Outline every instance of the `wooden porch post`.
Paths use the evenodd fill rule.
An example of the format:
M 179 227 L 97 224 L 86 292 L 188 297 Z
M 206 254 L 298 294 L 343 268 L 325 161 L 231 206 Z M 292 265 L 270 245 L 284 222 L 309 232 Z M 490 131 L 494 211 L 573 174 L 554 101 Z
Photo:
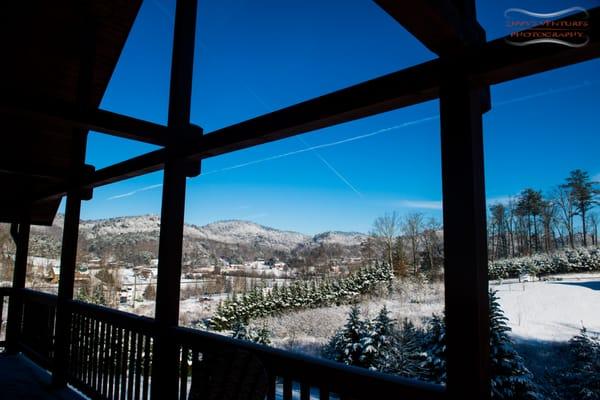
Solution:
M 7 320 L 7 329 L 6 336 L 7 352 L 13 354 L 18 351 L 18 337 L 22 320 L 22 302 L 20 292 L 25 286 L 27 265 L 27 261 L 30 231 L 30 223 L 20 223 L 11 225 L 11 232 L 15 233 L 14 239 L 16 246 L 16 252 L 14 266 L 12 290 L 12 295 L 10 299 Z
M 449 64 L 440 95 L 443 201 L 445 268 L 445 294 L 447 353 L 447 388 L 451 398 L 470 399 L 490 399 L 489 342 L 489 327 L 487 259 L 486 210 L 484 178 L 482 115 L 488 108 L 488 88 L 471 88 L 465 76 L 461 75 L 462 68 Z
M 93 189 L 84 189 L 81 184 L 87 174 L 93 173 L 93 167 L 85 165 L 88 130 L 84 128 L 74 128 L 71 144 L 71 163 L 70 168 L 72 172 L 69 183 L 69 189 L 67 193 L 61 253 L 59 282 L 57 303 L 52 384 L 59 387 L 66 385 L 70 376 L 69 363 L 70 352 L 71 314 L 69 303 L 73 298 L 81 204 L 82 200 L 90 200 L 93 195 Z M 80 27 L 81 36 L 79 40 L 80 63 L 76 97 L 78 110 L 83 111 L 88 109 L 94 78 L 93 74 L 96 57 L 96 26 L 97 22 L 88 3 L 76 3 L 86 17 Z
M 185 204 L 186 177 L 199 174 L 199 161 L 191 163 L 187 160 L 176 158 L 176 149 L 185 142 L 186 131 L 190 124 L 190 116 L 197 0 L 178 0 L 176 7 L 171 74 L 168 123 L 169 128 L 173 128 L 172 133 L 178 130 L 182 133 L 174 135 L 167 147 L 170 157 L 165 164 L 163 182 L 157 287 L 155 310 L 155 319 L 157 330 L 153 351 L 151 399 L 163 399 L 176 398 L 178 391 L 178 376 L 179 348 L 169 339 L 169 329 L 177 326 L 179 318 L 180 285 Z
M 78 233 L 80 217 L 81 199 L 79 191 L 73 190 L 67 196 L 60 263 L 60 269 L 56 318 L 56 327 L 52 384 L 59 387 L 66 385 L 69 375 L 69 349 L 70 323 L 71 315 L 68 307 L 68 303 L 73 297 L 77 251 Z

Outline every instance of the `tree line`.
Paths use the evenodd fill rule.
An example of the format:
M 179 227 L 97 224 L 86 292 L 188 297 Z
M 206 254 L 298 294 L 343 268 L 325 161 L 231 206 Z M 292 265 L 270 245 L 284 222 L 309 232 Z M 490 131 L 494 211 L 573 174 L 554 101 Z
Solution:
M 600 215 L 596 211 L 600 202 L 600 182 L 596 182 L 591 179 L 588 172 L 577 169 L 570 172 L 565 181 L 546 193 L 532 188 L 526 188 L 514 197 L 505 202 L 497 202 L 490 205 L 487 219 L 488 233 L 488 253 L 490 261 L 508 258 L 522 257 L 542 253 L 552 253 L 559 249 L 593 246 L 598 246 L 598 233 L 600 222 Z M 433 217 L 427 217 L 422 213 L 411 213 L 401 216 L 396 212 L 390 212 L 375 219 L 372 230 L 361 246 L 361 257 L 368 262 L 381 261 L 391 266 L 396 276 L 403 277 L 407 276 L 424 277 L 434 280 L 442 278 L 443 272 L 443 225 Z
M 361 257 L 368 262 L 380 260 L 390 265 L 396 276 L 401 277 L 411 276 L 418 277 L 426 277 L 433 280 L 438 279 L 442 276 L 443 258 L 443 248 L 442 225 L 435 217 L 426 218 L 423 213 L 411 213 L 401 217 L 397 212 L 391 212 L 379 217 L 374 221 L 371 233 L 361 245 Z
M 488 220 L 488 235 L 489 255 L 491 260 L 513 257 L 518 257 L 541 253 L 548 253 L 567 247 L 574 248 L 578 246 L 598 245 L 598 228 L 600 217 L 594 210 L 600 203 L 598 199 L 600 195 L 599 183 L 592 180 L 586 171 L 577 169 L 570 172 L 565 181 L 546 193 L 532 188 L 526 188 L 517 196 L 504 203 L 491 204 Z

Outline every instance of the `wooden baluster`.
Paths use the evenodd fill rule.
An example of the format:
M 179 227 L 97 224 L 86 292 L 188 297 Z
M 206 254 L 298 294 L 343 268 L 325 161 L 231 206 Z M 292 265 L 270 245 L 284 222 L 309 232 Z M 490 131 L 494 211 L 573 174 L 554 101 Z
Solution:
M 284 377 L 283 386 L 283 400 L 291 400 L 292 398 L 292 385 L 293 383 L 290 377 Z
M 306 382 L 302 382 L 301 385 L 300 392 L 300 396 L 301 400 L 310 400 L 310 385 Z
M 86 379 L 87 386 L 91 387 L 92 385 L 93 367 L 95 347 L 94 342 L 94 325 L 96 321 L 94 318 L 90 318 L 88 326 L 88 347 L 89 345 L 88 352 L 88 363 Z
M 137 337 L 137 333 L 132 331 L 131 336 L 130 350 L 129 359 L 128 373 L 128 377 L 127 400 L 133 400 L 134 379 L 136 372 L 135 373 L 136 361 Z
M 91 351 L 90 338 L 90 328 L 91 318 L 86 316 L 84 326 L 84 349 L 83 368 L 83 372 L 82 381 L 84 384 L 88 384 L 88 380 L 90 369 L 90 355 Z
M 136 365 L 135 384 L 135 399 L 138 400 L 140 399 L 141 393 L 142 375 L 143 373 L 142 368 L 142 364 L 143 344 L 145 336 L 141 333 L 138 334 L 137 351 Z
M 149 336 L 145 336 L 144 357 L 143 379 L 142 394 L 142 399 L 147 400 L 149 393 L 149 386 L 150 366 L 151 352 L 150 354 L 151 348 L 151 339 Z
M 75 353 L 74 364 L 72 368 L 73 374 L 73 378 L 78 379 L 80 375 L 81 351 L 81 347 L 80 343 L 81 339 L 81 322 L 82 316 L 79 314 L 75 314 L 73 318 L 74 323 L 73 327 L 75 335 L 74 340 L 73 346 L 75 347 Z M 69 379 L 68 375 L 65 379 Z
M 105 358 L 104 351 L 105 353 L 106 333 L 106 324 L 103 320 L 100 323 L 100 340 L 98 348 L 98 357 L 99 357 L 97 369 L 97 373 L 98 377 L 96 390 L 101 395 L 104 382 L 104 374 L 103 374 L 105 363 Z
M 104 361 L 103 368 L 102 372 L 103 376 L 102 396 L 107 397 L 108 395 L 109 374 L 110 366 L 109 368 L 110 362 L 110 347 L 112 331 L 112 326 L 108 323 L 106 323 L 106 334 L 104 346 Z
M 117 327 L 117 335 L 115 345 L 115 352 L 114 363 L 115 367 L 114 374 L 114 390 L 112 394 L 112 399 L 117 399 L 119 395 L 120 391 L 121 376 L 120 375 L 122 364 L 121 366 L 122 354 L 122 329 Z
M 270 400 L 275 400 L 276 396 L 276 392 L 277 378 L 275 374 L 270 373 L 268 379 L 268 388 L 267 399 Z
M 115 369 L 116 358 L 115 354 L 117 338 L 117 328 L 113 325 L 111 328 L 111 335 L 109 365 L 109 372 L 108 370 L 109 377 L 107 397 L 110 399 L 112 399 L 114 391 L 115 373 L 116 367 Z
M 187 394 L 188 372 L 188 361 L 189 347 L 183 346 L 181 350 L 181 357 L 180 380 L 180 399 L 185 400 L 187 399 Z
M 129 344 L 130 330 L 124 330 L 123 335 L 123 343 L 121 365 L 121 390 L 120 399 L 126 399 L 127 387 L 128 366 L 129 352 L 130 352 L 129 348 Z
M 75 344 L 76 332 L 74 328 L 75 324 L 75 319 L 76 315 L 72 314 L 70 319 L 71 319 L 70 323 L 71 327 L 69 331 L 70 331 L 68 356 L 68 362 L 69 370 L 73 370 L 75 363 L 76 348 Z
M 95 319 L 93 324 L 92 347 L 92 358 L 91 377 L 90 388 L 94 390 L 97 388 L 97 376 L 98 360 L 99 338 L 99 321 Z

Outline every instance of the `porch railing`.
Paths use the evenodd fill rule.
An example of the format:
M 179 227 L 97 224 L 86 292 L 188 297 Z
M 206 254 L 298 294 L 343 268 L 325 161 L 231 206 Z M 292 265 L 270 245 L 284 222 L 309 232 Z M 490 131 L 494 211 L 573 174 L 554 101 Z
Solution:
M 238 349 L 253 354 L 265 367 L 268 377 L 268 400 L 349 399 L 355 400 L 393 397 L 405 400 L 417 399 L 422 400 L 445 398 L 443 387 L 345 365 L 296 353 L 292 353 L 253 343 L 234 339 L 217 334 L 181 327 L 168 329 L 167 338 L 178 347 L 180 356 L 179 369 L 179 392 L 172 397 L 184 400 L 188 398 L 193 376 L 194 364 L 200 361 L 205 355 L 216 354 L 224 350 Z M 70 312 L 70 330 L 68 354 L 68 382 L 92 399 L 150 399 L 151 390 L 152 351 L 158 328 L 152 319 L 77 301 L 69 301 L 67 305 Z M 55 338 L 56 296 L 23 289 L 11 292 L 0 288 L 0 306 L 6 296 L 18 296 L 22 306 L 17 347 L 41 366 L 48 369 L 52 368 Z
M 154 333 L 154 324 L 152 319 L 77 301 L 69 302 L 71 314 L 71 335 L 69 357 L 69 381 L 84 393 L 94 398 L 107 399 L 148 399 L 150 394 L 151 357 Z
M 31 359 L 46 369 L 51 369 L 54 356 L 54 345 L 56 322 L 56 309 L 57 299 L 55 295 L 35 291 L 27 289 L 20 289 L 12 292 L 11 296 L 13 300 L 19 302 L 21 308 L 18 314 L 19 318 L 16 338 L 18 348 Z
M 385 374 L 297 353 L 293 353 L 245 341 L 238 340 L 212 333 L 180 327 L 172 329 L 172 338 L 181 347 L 181 360 L 192 360 L 192 365 L 181 364 L 182 368 L 180 375 L 180 400 L 185 399 L 191 382 L 189 372 L 193 367 L 193 363 L 198 362 L 198 353 L 217 353 L 222 350 L 235 348 L 249 352 L 258 357 L 267 370 L 270 382 L 267 400 L 313 399 L 326 400 L 333 398 L 358 400 L 363 399 L 387 399 L 392 394 L 393 398 L 423 400 L 444 398 L 444 392 L 441 386 Z

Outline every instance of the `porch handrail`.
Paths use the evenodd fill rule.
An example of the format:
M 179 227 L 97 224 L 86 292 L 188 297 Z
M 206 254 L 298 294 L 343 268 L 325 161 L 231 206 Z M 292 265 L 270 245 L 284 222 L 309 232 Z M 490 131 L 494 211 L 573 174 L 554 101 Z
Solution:
M 321 388 L 346 398 L 350 396 L 357 399 L 386 398 L 393 394 L 395 398 L 406 400 L 436 400 L 445 398 L 445 390 L 443 386 L 383 373 L 315 357 L 274 348 L 248 341 L 230 338 L 219 334 L 183 327 L 178 327 L 171 330 L 172 339 L 179 345 L 201 352 L 206 351 L 214 351 L 219 348 L 235 348 L 245 350 L 256 355 L 265 366 L 270 375 L 274 375 L 314 387 Z
M 192 363 L 197 361 L 197 354 L 218 351 L 222 349 L 237 349 L 249 352 L 258 357 L 265 367 L 271 379 L 269 399 L 274 398 L 278 380 L 283 382 L 283 399 L 292 398 L 292 382 L 300 384 L 302 398 L 310 398 L 310 388 L 318 388 L 320 399 L 329 398 L 329 393 L 337 395 L 342 399 L 350 398 L 357 399 L 386 398 L 390 396 L 404 400 L 437 400 L 446 398 L 446 392 L 443 386 L 347 365 L 324 359 L 274 348 L 244 340 L 234 339 L 220 334 L 184 327 L 166 328 L 166 335 L 181 351 L 181 361 L 186 359 L 188 355 L 196 355 Z M 139 359 L 145 354 L 152 354 L 151 346 L 159 331 L 155 319 L 72 299 L 65 304 L 74 317 L 72 321 L 73 336 L 69 342 L 72 367 L 76 369 L 69 374 L 69 382 L 84 392 L 102 399 L 129 398 L 130 391 L 144 399 L 148 397 L 151 383 L 147 376 L 153 362 L 147 358 Z M 27 289 L 0 288 L 0 297 L 20 295 L 22 300 L 50 307 L 56 306 L 58 296 Z M 180 364 L 171 368 L 181 368 L 180 377 L 180 387 L 190 385 L 188 369 Z M 52 366 L 52 360 L 33 352 L 34 360 L 44 366 Z M 105 356 L 114 361 L 115 354 L 120 361 L 108 366 Z M 19 347 L 27 353 L 32 353 L 25 342 Z M 93 366 L 84 366 L 84 362 L 91 362 Z M 55 343 L 52 336 L 48 343 Z M 47 354 L 52 357 L 53 351 Z

